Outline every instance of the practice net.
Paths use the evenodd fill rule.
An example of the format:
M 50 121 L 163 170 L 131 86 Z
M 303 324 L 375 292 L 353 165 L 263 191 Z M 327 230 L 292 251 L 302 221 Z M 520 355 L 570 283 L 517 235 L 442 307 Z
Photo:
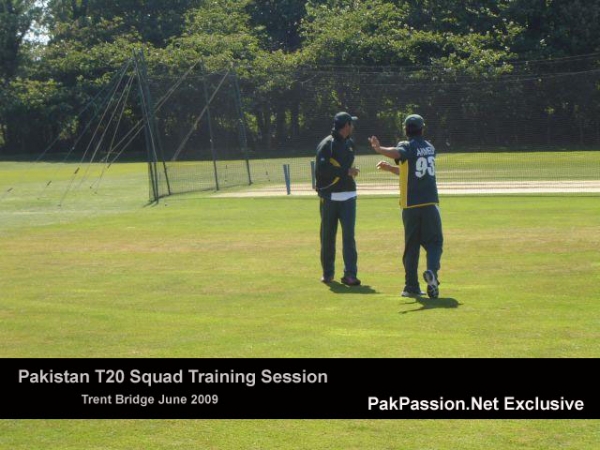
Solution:
M 170 98 L 156 113 L 164 161 L 159 161 L 160 195 L 250 185 L 254 188 L 278 186 L 285 190 L 284 166 L 289 166 L 289 180 L 294 190 L 311 190 L 313 184 L 312 163 L 317 143 L 330 132 L 333 115 L 342 109 L 360 117 L 353 138 L 356 144 L 356 164 L 362 172 L 357 180 L 361 189 L 395 189 L 398 180 L 387 173 L 379 173 L 374 166 L 381 158 L 370 149 L 367 138 L 375 134 L 386 147 L 403 140 L 402 122 L 407 114 L 418 113 L 426 119 L 426 137 L 437 149 L 437 178 L 441 192 L 471 194 L 513 192 L 526 193 L 549 192 L 600 192 L 600 68 L 591 60 L 576 64 L 568 60 L 548 65 L 518 67 L 509 74 L 472 77 L 452 75 L 432 70 L 350 67 L 333 67 L 326 70 L 298 69 L 292 72 L 274 69 L 270 78 L 258 86 L 232 71 L 211 74 L 193 73 L 184 77 L 156 76 L 149 80 L 153 97 L 163 97 L 171 90 Z

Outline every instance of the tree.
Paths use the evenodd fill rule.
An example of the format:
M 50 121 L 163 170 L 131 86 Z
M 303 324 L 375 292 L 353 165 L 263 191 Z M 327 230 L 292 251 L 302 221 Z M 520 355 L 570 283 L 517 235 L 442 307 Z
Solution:
M 84 119 L 78 119 L 76 115 L 109 81 L 122 64 L 131 57 L 132 49 L 141 41 L 135 33 L 123 26 L 123 21 L 117 18 L 111 21 L 103 19 L 93 0 L 51 0 L 47 5 L 43 24 L 46 28 L 50 39 L 47 45 L 37 47 L 35 57 L 33 51 L 29 53 L 29 64 L 22 66 L 22 78 L 11 81 L 7 94 L 11 96 L 3 104 L 5 113 L 3 123 L 14 128 L 6 132 L 7 140 L 5 146 L 7 151 L 37 154 L 62 131 L 63 148 L 69 145 L 85 126 Z
M 15 148 L 15 138 L 18 134 L 20 124 L 11 121 L 11 108 L 17 100 L 16 94 L 10 86 L 22 70 L 21 66 L 27 61 L 27 55 L 22 51 L 25 44 L 25 38 L 33 23 L 40 14 L 40 10 L 35 4 L 35 0 L 0 0 L 0 145 L 9 148 Z
M 564 58 L 564 64 L 525 63 L 518 60 L 569 56 L 600 51 L 600 3 L 577 0 L 397 0 L 175 0 L 168 2 L 153 0 L 47 0 L 43 24 L 49 35 L 48 46 L 31 46 L 23 37 L 39 14 L 35 0 L 0 0 L 0 138 L 26 149 L 34 139 L 73 123 L 69 130 L 75 135 L 81 126 L 73 117 L 131 56 L 134 49 L 145 48 L 150 71 L 177 77 L 199 60 L 206 72 L 220 72 L 235 67 L 240 81 L 250 134 L 262 148 L 290 148 L 302 127 L 321 126 L 321 117 L 330 117 L 334 109 L 360 104 L 361 110 L 389 118 L 390 123 L 399 121 L 398 115 L 417 104 L 434 106 L 445 95 L 443 87 L 415 96 L 410 105 L 399 105 L 393 99 L 403 94 L 388 76 L 402 76 L 404 81 L 434 80 L 438 84 L 461 80 L 462 76 L 485 84 L 481 90 L 463 99 L 467 113 L 486 115 L 490 105 L 520 98 L 520 90 L 507 83 L 506 92 L 498 93 L 489 81 L 505 74 L 557 72 L 592 69 L 598 58 Z M 560 101 L 571 94 L 566 92 L 539 100 L 541 107 L 555 115 L 574 116 L 588 110 L 583 100 L 576 105 Z M 339 65 L 346 71 L 343 83 L 331 75 Z M 363 93 L 358 86 L 376 83 L 377 87 Z M 380 70 L 376 76 L 364 75 L 364 71 Z M 201 86 L 190 86 L 203 98 Z M 376 105 L 384 105 L 380 111 L 369 111 Z
M 39 17 L 40 13 L 40 9 L 35 6 L 35 0 L 0 0 L 0 79 L 5 84 L 17 74 L 19 66 L 19 59 L 21 55 L 21 49 L 26 35 L 30 29 L 35 19 Z
M 134 30 L 141 38 L 145 42 L 157 47 L 165 47 L 171 38 L 178 36 L 182 33 L 184 26 L 186 13 L 192 8 L 200 4 L 202 0 L 172 0 L 168 2 L 157 0 L 116 0 L 109 2 L 102 0 L 49 0 L 48 5 L 47 25 L 53 30 L 56 38 L 60 36 L 65 24 L 73 24 L 79 28 L 88 26 L 101 20 L 110 22 L 117 19 L 122 22 L 125 29 Z
M 305 40 L 303 51 L 306 62 L 317 65 L 332 64 L 415 66 L 447 65 L 457 61 L 464 62 L 461 67 L 470 69 L 485 67 L 511 57 L 510 44 L 515 35 L 520 29 L 503 16 L 510 2 L 493 0 L 456 2 L 449 0 L 380 0 L 347 2 L 336 0 L 331 0 L 326 3 L 309 1 L 307 5 L 307 16 L 302 28 L 302 35 Z
M 247 4 L 246 9 L 250 16 L 250 25 L 256 34 L 260 37 L 261 47 L 266 50 L 273 51 L 281 50 L 287 53 L 299 50 L 301 46 L 300 28 L 302 21 L 306 14 L 306 10 L 305 3 L 301 1 L 289 0 L 253 0 Z
M 205 2 L 189 14 L 185 33 L 170 46 L 172 60 L 179 66 L 201 59 L 207 71 L 211 72 L 235 67 L 237 74 L 241 79 L 241 89 L 246 93 L 244 109 L 250 113 L 248 124 L 258 145 L 268 150 L 285 142 L 296 127 L 289 124 L 285 109 L 280 106 L 285 104 L 279 100 L 290 88 L 295 57 L 280 50 L 272 51 L 263 49 L 261 45 L 262 29 L 253 25 L 249 12 L 252 8 L 253 2 L 248 1 L 223 0 Z
M 546 58 L 553 58 L 593 53 L 600 51 L 600 3 L 596 1 L 572 0 L 513 0 L 506 14 L 513 20 L 517 22 L 523 27 L 523 31 L 516 40 L 514 50 L 523 58 L 537 59 Z

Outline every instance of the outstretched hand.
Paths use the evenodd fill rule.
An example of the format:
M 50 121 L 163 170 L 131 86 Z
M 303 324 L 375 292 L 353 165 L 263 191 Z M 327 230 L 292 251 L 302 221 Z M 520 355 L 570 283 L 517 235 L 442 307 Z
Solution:
M 368 138 L 369 141 L 373 150 L 378 151 L 380 148 L 380 143 L 377 137 L 376 136 L 372 136 Z

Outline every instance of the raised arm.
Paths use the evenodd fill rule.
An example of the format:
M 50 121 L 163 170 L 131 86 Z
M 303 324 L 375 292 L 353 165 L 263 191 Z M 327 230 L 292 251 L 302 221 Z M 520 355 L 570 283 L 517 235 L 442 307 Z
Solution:
M 382 147 L 377 137 L 373 136 L 368 138 L 369 141 L 373 150 L 378 153 L 391 159 L 396 160 L 400 158 L 400 154 L 399 150 L 395 147 Z

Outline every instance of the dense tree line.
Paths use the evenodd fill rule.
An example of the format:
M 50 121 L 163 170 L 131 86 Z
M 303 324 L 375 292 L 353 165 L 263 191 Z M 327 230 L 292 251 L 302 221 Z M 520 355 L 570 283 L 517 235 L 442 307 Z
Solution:
M 454 83 L 464 77 L 481 82 L 509 75 L 598 68 L 600 45 L 600 1 L 568 0 L 347 0 L 174 0 L 166 2 L 159 0 L 0 0 L 0 155 L 37 154 L 58 135 L 67 147 L 85 124 L 80 113 L 132 55 L 135 49 L 145 49 L 150 73 L 168 73 L 175 78 L 198 60 L 205 72 L 218 72 L 234 67 L 240 82 L 251 146 L 273 150 L 296 141 L 302 132 L 315 126 L 339 107 L 360 105 L 366 117 L 380 117 L 396 127 L 403 107 L 392 102 L 399 93 L 391 87 L 401 79 Z M 582 105 L 565 105 L 561 98 L 565 91 L 558 86 L 553 99 L 544 89 L 540 105 L 550 115 L 582 116 Z M 365 97 L 373 94 L 353 85 L 362 72 L 377 69 L 381 74 L 368 76 L 371 83 L 374 77 L 396 77 L 388 90 L 378 88 L 376 101 L 364 102 Z M 482 84 L 476 96 L 489 96 L 490 109 L 518 99 L 518 88 L 507 87 L 502 94 Z M 598 85 L 591 81 L 585 107 L 597 112 Z M 435 103 L 438 95 L 432 92 L 413 99 L 424 107 Z M 319 91 L 307 103 L 306 80 L 319 81 Z M 598 119 L 584 118 L 578 122 L 592 130 L 600 130 Z M 583 59 L 569 59 L 579 55 L 590 55 L 583 68 L 574 66 Z M 134 124 L 138 112 L 132 109 L 125 119 Z M 544 65 L 547 60 L 563 61 L 562 65 Z M 483 114 L 473 102 L 472 115 Z M 448 127 L 449 118 L 439 123 L 439 128 Z M 548 121 L 548 133 L 554 122 Z

